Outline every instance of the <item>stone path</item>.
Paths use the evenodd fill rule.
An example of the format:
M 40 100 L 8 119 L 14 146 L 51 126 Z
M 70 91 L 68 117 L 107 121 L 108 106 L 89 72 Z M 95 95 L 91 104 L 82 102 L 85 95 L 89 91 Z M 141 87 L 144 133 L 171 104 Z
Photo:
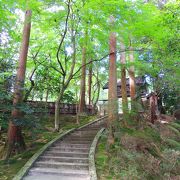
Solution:
M 22 180 L 90 180 L 89 169 L 89 159 L 88 159 L 90 147 L 93 140 L 98 131 L 104 126 L 104 119 L 103 119 L 85 127 L 78 129 L 67 135 L 64 138 L 57 141 L 51 146 L 41 155 L 30 169 L 27 174 Z

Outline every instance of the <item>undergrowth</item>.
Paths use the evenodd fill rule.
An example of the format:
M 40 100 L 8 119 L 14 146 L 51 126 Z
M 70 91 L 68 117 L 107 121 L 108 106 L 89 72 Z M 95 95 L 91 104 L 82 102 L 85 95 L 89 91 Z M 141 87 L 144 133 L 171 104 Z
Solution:
M 107 138 L 107 132 L 102 136 L 100 141 L 98 147 L 96 155 L 96 164 L 98 176 L 98 179 L 102 180 L 106 180 L 110 179 L 114 180 L 139 179 L 157 180 L 180 179 L 180 175 L 179 173 L 180 167 L 180 163 L 179 159 L 180 155 L 180 142 L 179 144 L 180 136 L 180 123 L 171 123 L 167 125 L 162 124 L 158 123 L 153 125 L 144 121 L 133 123 L 131 122 L 123 126 L 121 121 L 118 121 L 119 126 L 116 130 L 115 134 L 115 143 L 108 151 L 106 146 Z

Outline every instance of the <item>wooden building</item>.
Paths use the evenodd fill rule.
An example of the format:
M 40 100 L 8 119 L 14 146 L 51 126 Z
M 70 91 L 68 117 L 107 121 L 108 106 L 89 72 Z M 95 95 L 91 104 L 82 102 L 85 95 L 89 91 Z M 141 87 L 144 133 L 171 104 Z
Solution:
M 135 78 L 136 88 L 136 96 L 138 96 L 145 97 L 148 92 L 147 91 L 147 84 L 144 78 L 142 77 L 137 77 Z M 121 89 L 121 80 L 118 80 L 117 85 L 117 94 L 118 98 L 122 98 Z M 130 97 L 130 89 L 129 78 L 126 78 L 126 82 L 127 96 Z M 103 86 L 103 90 L 108 89 L 108 83 L 107 83 Z

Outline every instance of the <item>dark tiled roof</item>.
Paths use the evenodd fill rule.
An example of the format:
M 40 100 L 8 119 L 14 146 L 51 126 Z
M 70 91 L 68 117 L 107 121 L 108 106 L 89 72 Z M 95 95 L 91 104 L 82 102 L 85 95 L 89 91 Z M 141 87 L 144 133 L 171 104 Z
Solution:
M 145 82 L 144 78 L 140 77 L 136 77 L 135 80 L 137 86 L 140 86 L 145 84 Z M 117 85 L 117 87 L 121 87 L 121 80 L 118 80 Z M 108 89 L 108 81 L 103 87 L 103 89 Z M 126 78 L 126 86 L 129 86 L 129 78 Z
M 137 94 L 142 97 L 145 97 L 147 93 L 147 91 L 145 87 L 143 88 L 136 87 L 136 94 Z M 121 88 L 122 87 L 118 87 L 117 90 L 117 94 L 118 98 L 121 98 L 122 97 Z M 130 97 L 130 90 L 128 85 L 127 88 L 127 97 Z
M 142 97 L 146 95 L 147 94 L 147 90 L 146 85 L 144 78 L 140 77 L 136 77 L 135 79 L 136 85 L 136 92 L 138 92 L 138 94 Z M 118 98 L 121 98 L 122 97 L 121 90 L 121 81 L 120 79 L 117 83 L 117 94 Z M 129 82 L 129 78 L 126 78 L 126 82 L 127 96 L 130 97 L 130 91 Z M 108 89 L 108 83 L 106 83 L 103 87 L 103 89 Z

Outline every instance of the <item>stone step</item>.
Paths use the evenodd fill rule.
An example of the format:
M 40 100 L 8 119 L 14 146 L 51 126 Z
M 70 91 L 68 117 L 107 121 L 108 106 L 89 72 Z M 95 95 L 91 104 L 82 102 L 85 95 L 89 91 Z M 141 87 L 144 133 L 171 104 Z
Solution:
M 92 128 L 94 129 L 88 128 L 84 128 L 80 130 L 81 132 L 86 131 L 87 132 L 91 132 L 98 131 L 100 129 L 98 128 Z
M 64 139 L 62 140 L 82 140 L 87 141 L 85 140 L 90 141 L 91 139 L 91 142 L 94 138 L 93 137 L 89 138 L 82 137 L 70 136 L 71 137 L 67 137 Z
M 61 162 L 65 162 L 80 163 L 88 163 L 89 159 L 88 161 L 88 158 L 83 158 L 69 157 L 65 157 L 51 156 L 41 156 L 39 159 L 39 160 L 44 161 L 50 161 Z
M 74 139 L 68 138 L 70 139 L 65 139 L 61 142 L 65 142 L 63 141 L 68 142 L 84 142 L 82 143 L 86 142 L 84 143 L 88 142 L 91 142 L 92 140 L 93 139 L 89 140 L 78 139 Z
M 45 152 L 44 155 L 48 155 L 62 157 L 83 157 L 81 158 L 86 157 L 84 158 L 88 157 L 88 153 L 73 152 L 68 152 L 61 151 L 57 152 L 53 152 L 55 153 L 51 152 Z
M 46 152 L 58 151 L 73 152 L 88 152 L 89 150 L 89 148 L 80 147 L 82 148 L 71 147 L 67 148 L 69 147 L 60 146 L 62 147 L 54 147 L 48 148 L 50 149 Z
M 59 145 L 63 143 L 76 144 L 91 144 L 92 141 L 82 141 L 84 140 L 80 141 L 82 140 L 77 141 L 71 140 L 67 140 L 69 141 L 62 141 Z M 58 144 L 59 143 L 55 144 L 58 145 Z
M 96 132 L 91 132 L 84 131 L 80 132 L 75 132 L 71 135 L 74 136 L 84 136 L 82 137 L 88 136 L 86 137 L 90 136 L 88 137 L 94 137 L 96 134 Z
M 93 131 L 97 131 L 101 128 L 84 128 L 80 130 L 83 131 L 88 131 L 89 132 Z
M 84 170 L 88 170 L 89 166 L 88 165 L 90 164 L 86 163 L 74 163 L 62 162 L 46 161 L 38 161 L 33 165 L 36 167 L 50 168 L 61 169 L 61 168 L 65 169 L 65 168 L 69 169 Z
M 58 144 L 56 144 L 53 146 L 51 147 L 57 147 L 57 148 L 62 147 L 66 148 L 64 147 L 70 148 L 68 147 L 72 148 L 76 147 L 77 148 L 90 148 L 90 145 L 92 144 L 73 144 L 62 142 Z
M 75 153 L 88 153 L 89 151 L 89 149 L 72 149 L 66 148 L 68 149 L 64 148 L 61 148 L 63 149 L 52 149 L 47 151 L 47 153 L 51 153 L 55 154 L 61 152 Z
M 79 176 L 75 176 L 71 175 L 73 176 L 67 175 L 69 176 L 62 174 L 57 174 L 59 175 L 51 174 L 53 175 L 45 174 L 36 174 L 32 175 L 29 175 L 22 179 L 25 180 L 90 180 L 90 177 L 87 175 L 81 176 L 83 177 Z
M 96 134 L 99 130 L 104 124 L 103 122 L 98 122 L 93 124 L 77 130 L 71 133 L 66 135 L 63 139 L 60 139 L 54 143 L 39 157 L 31 168 L 28 172 L 27 176 L 22 179 L 29 180 L 90 180 L 89 169 L 89 161 L 88 157 L 89 149 L 94 138 Z
M 92 130 L 97 130 L 97 128 L 93 129 L 94 128 L 91 129 L 90 127 L 86 128 L 88 127 L 77 130 L 71 133 L 80 132 L 84 132 L 86 130 L 90 131 L 90 130 L 94 131 Z
M 81 139 L 86 140 L 90 140 L 94 139 L 95 135 L 87 137 L 82 136 L 78 135 L 72 135 L 72 136 L 65 138 L 67 139 L 71 139 L 69 138 L 76 139 Z
M 53 174 L 57 175 L 59 174 L 68 175 L 72 176 L 70 175 L 77 176 L 85 176 L 89 175 L 89 171 L 87 170 L 79 170 L 63 168 L 59 169 L 47 168 L 38 167 L 34 167 L 30 169 L 29 174 L 43 174 L 41 173 L 46 174 Z
M 37 167 L 33 167 L 35 168 L 31 168 L 28 174 L 29 175 L 22 179 L 27 180 L 60 180 L 89 180 L 89 172 L 86 170 L 79 170 L 63 169 L 64 168 L 58 169 L 47 168 Z
M 75 132 L 70 135 L 71 136 L 79 137 L 88 138 L 93 138 L 95 135 L 95 133 L 90 134 L 86 134 L 85 132 L 80 133 L 82 132 Z M 67 137 L 69 137 L 68 135 Z

